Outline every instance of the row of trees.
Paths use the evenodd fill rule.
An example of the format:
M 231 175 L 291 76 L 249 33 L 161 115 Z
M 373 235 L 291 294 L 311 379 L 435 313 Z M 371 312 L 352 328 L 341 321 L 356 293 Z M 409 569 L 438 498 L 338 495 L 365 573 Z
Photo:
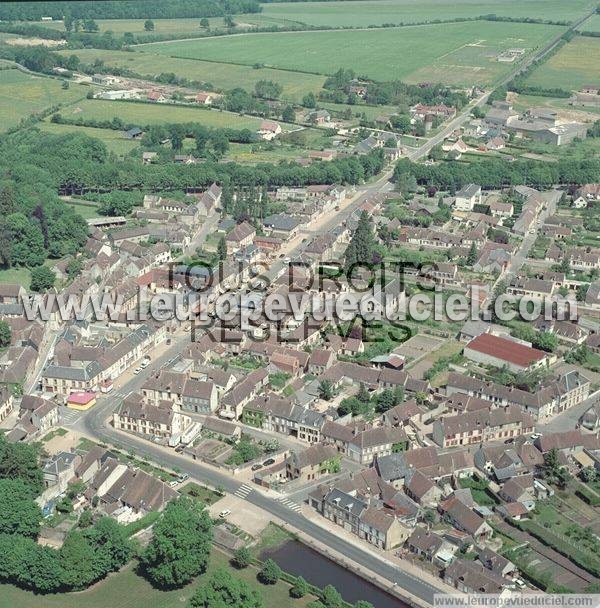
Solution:
M 582 184 L 595 182 L 600 171 L 600 159 L 595 158 L 573 159 L 560 159 L 556 164 L 530 160 L 516 160 L 510 164 L 501 159 L 488 159 L 480 162 L 464 163 L 455 161 L 430 165 L 416 163 L 404 158 L 396 164 L 394 179 L 399 181 L 405 173 L 413 174 L 419 184 L 432 185 L 444 190 L 455 191 L 468 183 L 477 183 L 488 189 L 505 187 L 513 185 L 525 185 L 541 188 L 549 187 L 556 184 Z
M 259 3 L 253 0 L 161 0 L 161 2 L 148 2 L 144 0 L 114 0 L 103 2 L 99 5 L 82 0 L 74 1 L 6 2 L 0 3 L 0 21 L 39 21 L 43 17 L 49 16 L 56 20 L 62 20 L 65 16 L 71 19 L 138 19 L 159 18 L 163 19 L 217 17 L 235 13 L 257 13 L 262 10 Z

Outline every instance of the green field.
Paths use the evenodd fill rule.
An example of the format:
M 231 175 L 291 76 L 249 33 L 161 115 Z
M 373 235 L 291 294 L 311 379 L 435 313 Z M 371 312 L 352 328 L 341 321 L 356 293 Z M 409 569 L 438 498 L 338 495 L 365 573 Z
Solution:
M 155 589 L 143 578 L 137 575 L 132 566 L 110 576 L 87 591 L 80 592 L 39 596 L 6 584 L 0 585 L 0 608 L 79 608 L 83 606 L 90 608 L 185 608 L 199 583 L 206 579 L 216 567 L 229 567 L 227 557 L 215 548 L 212 555 L 209 568 L 206 574 L 198 578 L 196 582 L 178 590 L 162 591 Z M 289 585 L 281 581 L 275 585 L 267 587 L 256 582 L 256 569 L 251 567 L 240 571 L 230 569 L 232 574 L 241 578 L 262 595 L 266 608 L 282 608 L 293 604 L 294 608 L 304 608 L 315 598 L 308 596 L 299 600 L 291 600 L 289 596 Z
M 192 37 L 204 35 L 207 31 L 200 26 L 200 18 L 190 19 L 153 19 L 154 25 L 154 32 L 146 32 L 144 27 L 145 19 L 100 19 L 95 21 L 99 27 L 99 34 L 109 31 L 119 35 L 128 32 L 135 34 L 179 35 L 188 34 Z M 240 28 L 262 25 L 284 24 L 286 19 L 280 19 L 274 16 L 258 14 L 233 15 L 236 26 Z M 33 22 L 37 25 L 63 31 L 64 26 L 61 20 L 51 22 Z M 224 29 L 224 20 L 220 17 L 208 18 L 210 29 Z
M 283 87 L 283 99 L 300 100 L 305 93 L 310 91 L 317 92 L 322 88 L 324 77 L 310 74 L 304 74 L 272 69 L 256 69 L 247 66 L 172 58 L 157 54 L 161 45 L 151 46 L 135 47 L 146 52 L 136 52 L 112 51 L 93 49 L 78 49 L 76 53 L 84 63 L 92 64 L 96 59 L 102 60 L 107 65 L 130 69 L 145 76 L 154 76 L 166 72 L 173 72 L 178 76 L 209 84 L 219 90 L 229 90 L 239 86 L 251 91 L 259 80 L 273 80 Z M 62 54 L 71 55 L 74 51 L 61 51 Z
M 578 30 L 582 31 L 595 32 L 600 32 L 600 14 L 594 14 L 579 26 Z
M 411 23 L 435 20 L 445 20 L 460 17 L 475 17 L 494 13 L 499 16 L 540 18 L 557 21 L 569 21 L 593 7 L 595 3 L 588 0 L 439 0 L 368 0 L 366 1 L 331 2 L 299 2 L 263 4 L 263 15 L 313 25 L 335 27 L 361 27 L 373 25 Z
M 0 132 L 17 125 L 21 119 L 51 106 L 63 103 L 71 103 L 85 96 L 88 87 L 72 84 L 68 90 L 62 90 L 61 81 L 56 79 L 33 76 L 14 69 L 0 71 Z
M 29 269 L 25 268 L 9 268 L 11 269 L 0 270 L 0 283 L 4 284 L 8 283 L 12 283 L 19 284 L 28 289 L 30 283 L 31 277 Z
M 556 87 L 568 90 L 576 90 L 586 84 L 598 84 L 600 77 L 600 38 L 586 37 L 577 37 L 565 45 L 553 56 L 533 71 L 526 81 L 528 85 L 550 88 Z
M 83 133 L 91 137 L 94 137 L 104 142 L 108 149 L 118 155 L 123 156 L 139 145 L 139 142 L 124 138 L 123 132 L 107 129 L 103 129 L 87 127 L 82 127 L 52 123 L 47 120 L 35 125 L 43 131 L 54 134 L 61 134 L 74 132 Z M 67 116 L 73 111 L 72 108 L 66 108 L 61 112 Z
M 494 59 L 498 52 L 508 48 L 519 47 L 531 51 L 561 31 L 560 27 L 518 23 L 467 22 L 449 24 L 373 30 L 257 34 L 152 44 L 138 47 L 143 54 L 151 51 L 163 55 L 220 62 L 230 62 L 248 65 L 263 64 L 270 67 L 332 75 L 339 67 L 353 68 L 357 74 L 379 80 L 404 79 L 410 81 L 442 81 L 451 84 L 482 84 L 491 83 L 511 69 L 513 64 L 500 63 Z
M 126 123 L 131 123 L 143 125 L 152 124 L 196 122 L 211 127 L 219 128 L 224 127 L 256 130 L 261 122 L 260 118 L 249 116 L 242 116 L 232 113 L 215 110 L 209 110 L 198 107 L 189 107 L 163 104 L 143 103 L 89 99 L 85 99 L 69 108 L 64 108 L 60 113 L 66 118 L 77 118 L 103 120 L 119 117 Z M 281 122 L 282 129 L 291 128 L 296 128 Z M 122 134 L 115 130 L 115 137 L 119 138 Z M 93 131 L 107 132 L 102 129 Z

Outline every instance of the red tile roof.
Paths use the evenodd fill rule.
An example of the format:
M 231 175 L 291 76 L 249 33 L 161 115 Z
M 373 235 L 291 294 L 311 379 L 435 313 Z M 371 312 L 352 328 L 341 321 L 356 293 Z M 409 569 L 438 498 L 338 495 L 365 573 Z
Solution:
M 522 367 L 527 367 L 534 363 L 543 359 L 547 355 L 543 351 L 526 346 L 510 340 L 486 333 L 478 336 L 471 341 L 467 346 L 467 348 L 483 353 Z

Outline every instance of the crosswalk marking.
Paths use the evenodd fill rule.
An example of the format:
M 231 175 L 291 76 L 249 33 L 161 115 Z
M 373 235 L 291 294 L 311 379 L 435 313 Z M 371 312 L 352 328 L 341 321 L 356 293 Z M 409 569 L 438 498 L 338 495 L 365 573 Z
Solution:
M 244 484 L 238 488 L 235 492 L 235 495 L 241 498 L 245 498 L 253 491 L 252 487 L 246 484 Z
M 279 502 L 295 512 L 301 512 L 302 507 L 298 504 L 295 502 L 285 497 L 282 497 L 278 499 Z

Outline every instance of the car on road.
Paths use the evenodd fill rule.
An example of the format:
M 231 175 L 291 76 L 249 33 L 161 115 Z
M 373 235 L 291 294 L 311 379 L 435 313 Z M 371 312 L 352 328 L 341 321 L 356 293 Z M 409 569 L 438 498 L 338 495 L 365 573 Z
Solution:
M 185 447 L 186 446 L 180 445 L 176 447 L 175 450 L 176 453 L 182 453 L 184 451 Z
M 219 514 L 220 519 L 221 518 L 225 518 L 231 514 L 231 510 L 227 509 L 223 509 Z
M 263 465 L 264 466 L 269 466 L 275 463 L 275 460 L 272 458 L 270 458 L 266 460 L 262 463 Z
M 141 367 L 138 367 L 134 369 L 133 372 L 134 375 L 138 375 L 142 370 Z
M 514 438 L 510 438 L 504 441 L 505 446 L 506 445 L 513 444 L 514 442 Z
M 169 486 L 172 487 L 176 487 L 174 486 L 178 485 L 178 481 L 177 480 L 173 480 L 169 482 Z
M 540 439 L 538 438 L 542 437 L 542 433 L 534 433 L 529 437 L 533 440 Z
M 255 463 L 257 464 L 252 465 L 251 469 L 252 471 L 256 471 L 262 468 L 263 466 L 263 465 L 259 463 Z

